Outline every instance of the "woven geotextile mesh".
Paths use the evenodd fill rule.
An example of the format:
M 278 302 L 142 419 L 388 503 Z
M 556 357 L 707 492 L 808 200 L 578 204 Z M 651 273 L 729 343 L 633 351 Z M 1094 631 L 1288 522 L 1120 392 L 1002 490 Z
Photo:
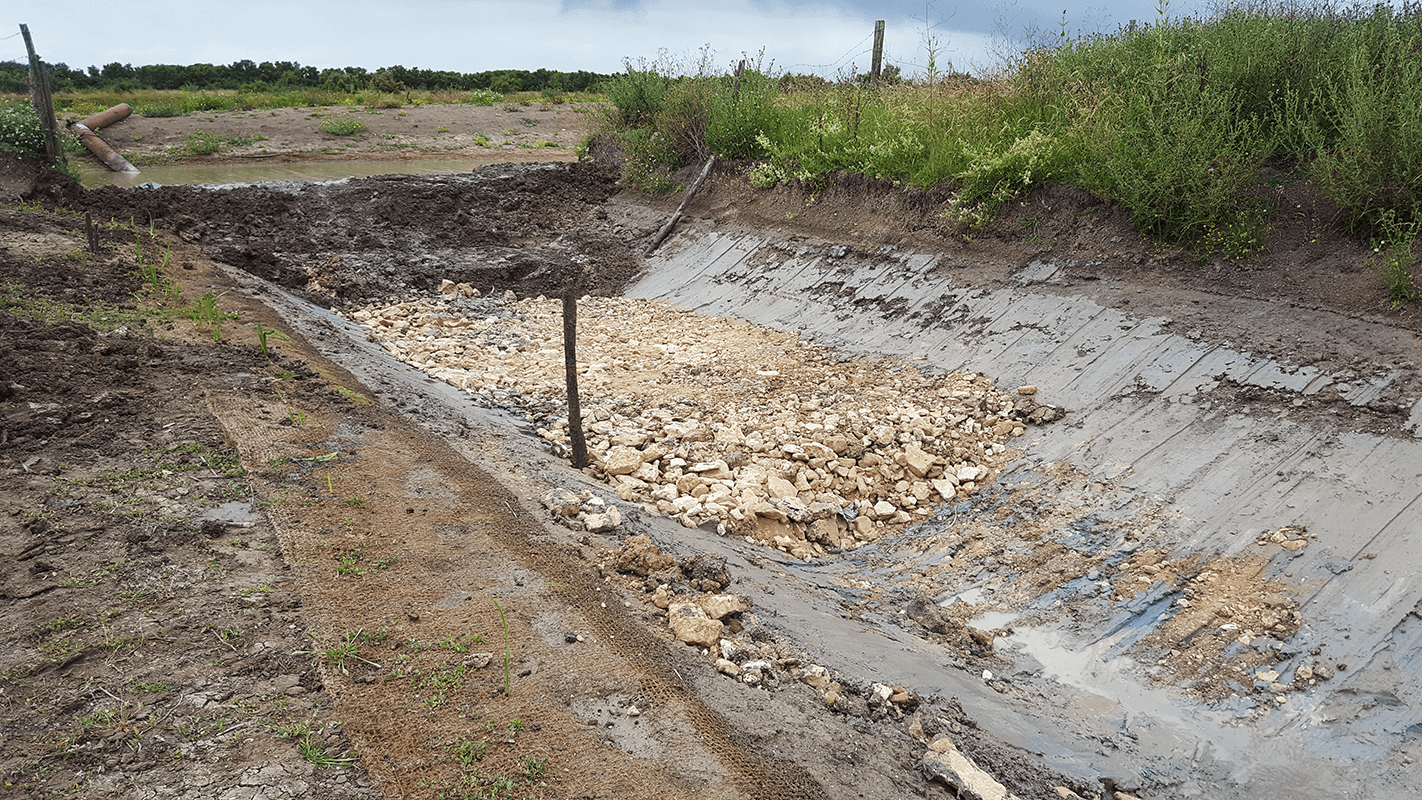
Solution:
M 551 544 L 542 526 L 500 485 L 441 441 L 378 409 L 309 414 L 303 426 L 283 425 L 284 404 L 239 397 L 214 399 L 213 408 L 240 449 L 298 581 L 311 645 L 301 655 L 318 668 L 341 725 L 360 753 L 360 760 L 387 797 L 485 796 L 661 798 L 697 797 L 806 798 L 825 796 L 818 785 L 800 766 L 773 760 L 737 738 L 735 730 L 682 679 L 668 640 L 636 622 L 571 545 Z M 566 642 L 570 631 L 583 633 L 583 642 Z

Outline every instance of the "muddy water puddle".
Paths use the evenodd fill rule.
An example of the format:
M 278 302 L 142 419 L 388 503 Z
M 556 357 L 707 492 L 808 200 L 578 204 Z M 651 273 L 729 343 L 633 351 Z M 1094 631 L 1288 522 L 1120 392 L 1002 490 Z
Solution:
M 268 181 L 327 181 L 382 175 L 432 175 L 465 173 L 481 166 L 515 160 L 506 153 L 492 152 L 486 155 L 445 159 L 376 160 L 364 161 L 300 161 L 281 163 L 262 161 L 240 164 L 147 166 L 137 173 L 120 173 L 81 164 L 78 168 L 82 184 L 87 188 L 106 186 L 133 187 L 147 184 L 170 185 L 217 185 L 250 184 Z M 545 154 L 539 161 L 558 160 Z

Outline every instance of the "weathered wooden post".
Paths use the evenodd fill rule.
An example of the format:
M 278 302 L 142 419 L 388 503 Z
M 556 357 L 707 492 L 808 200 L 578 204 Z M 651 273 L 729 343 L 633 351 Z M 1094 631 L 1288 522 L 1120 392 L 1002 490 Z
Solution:
M 883 44 L 885 29 L 885 20 L 877 20 L 875 24 L 871 74 L 873 82 L 876 84 L 879 82 L 881 75 Z
M 576 339 L 576 317 L 577 299 L 576 288 L 571 286 L 566 289 L 562 298 L 562 305 L 564 328 L 564 343 L 569 435 L 571 447 L 571 464 L 576 469 L 582 469 L 588 465 L 588 458 L 581 417 L 577 379 L 577 367 L 575 347 Z
M 99 242 L 98 233 L 93 221 L 92 213 L 86 209 L 85 214 L 85 228 L 87 243 L 89 251 L 92 256 L 98 256 Z
M 709 173 L 716 159 L 714 155 L 709 157 L 700 174 L 688 190 L 682 202 L 672 216 L 654 236 L 650 244 L 644 251 L 643 256 L 650 256 L 668 236 L 690 201 Z
M 19 27 L 28 51 L 29 65 L 28 76 L 32 103 L 40 119 L 44 133 L 46 159 L 51 163 L 59 160 L 61 153 L 54 115 L 52 97 L 50 90 L 47 71 L 35 52 L 28 26 L 22 23 Z
M 742 76 L 745 69 L 745 59 L 740 60 L 736 70 L 733 85 L 733 104 L 738 103 L 739 87 Z

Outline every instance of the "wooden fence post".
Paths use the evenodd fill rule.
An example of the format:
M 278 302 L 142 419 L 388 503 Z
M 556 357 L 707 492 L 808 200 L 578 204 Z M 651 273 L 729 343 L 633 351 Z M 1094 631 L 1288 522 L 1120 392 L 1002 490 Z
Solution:
M 871 75 L 874 83 L 876 84 L 880 81 L 881 73 L 884 34 L 885 32 L 885 20 L 877 20 L 875 24 Z
M 45 152 L 48 162 L 53 163 L 60 159 L 61 153 L 54 115 L 52 98 L 48 78 L 48 71 L 35 52 L 28 26 L 23 23 L 19 26 L 28 51 L 29 65 L 29 82 L 31 99 L 43 127 L 45 143 Z
M 588 465 L 588 458 L 581 417 L 577 379 L 577 366 L 575 349 L 576 337 L 576 313 L 577 303 L 576 288 L 570 287 L 565 290 L 562 300 L 564 331 L 565 370 L 566 374 L 569 436 L 571 447 L 571 464 L 576 469 L 582 469 Z

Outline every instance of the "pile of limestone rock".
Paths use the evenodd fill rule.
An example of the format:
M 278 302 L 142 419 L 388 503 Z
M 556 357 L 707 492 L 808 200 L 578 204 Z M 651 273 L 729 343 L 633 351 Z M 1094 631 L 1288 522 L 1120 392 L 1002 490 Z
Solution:
M 664 617 L 674 638 L 695 648 L 714 661 L 719 673 L 750 686 L 773 691 L 798 681 L 818 691 L 828 707 L 844 712 L 859 703 L 861 712 L 899 719 L 919 706 L 919 697 L 902 686 L 874 683 L 863 686 L 842 683 L 825 668 L 812 662 L 806 653 L 795 651 L 761 629 L 745 599 L 728 591 L 731 580 L 723 559 L 700 553 L 681 562 L 652 543 L 650 536 L 629 536 L 617 556 L 615 570 L 630 578 L 627 588 L 643 592 L 643 600 Z
M 662 303 L 611 298 L 583 298 L 579 312 L 578 352 L 584 428 L 594 472 L 612 486 L 618 497 L 691 527 L 706 525 L 806 558 L 857 547 L 929 516 L 937 505 L 964 498 L 995 477 L 1012 438 L 1023 435 L 1027 425 L 1060 418 L 1061 409 L 1036 402 L 1036 386 L 999 391 L 988 377 L 976 373 L 924 374 L 912 363 L 891 359 L 848 359 L 785 332 L 687 312 Z M 452 286 L 440 301 L 412 301 L 353 313 L 392 354 L 438 378 L 482 397 L 516 397 L 555 453 L 568 454 L 560 301 L 477 299 Z

